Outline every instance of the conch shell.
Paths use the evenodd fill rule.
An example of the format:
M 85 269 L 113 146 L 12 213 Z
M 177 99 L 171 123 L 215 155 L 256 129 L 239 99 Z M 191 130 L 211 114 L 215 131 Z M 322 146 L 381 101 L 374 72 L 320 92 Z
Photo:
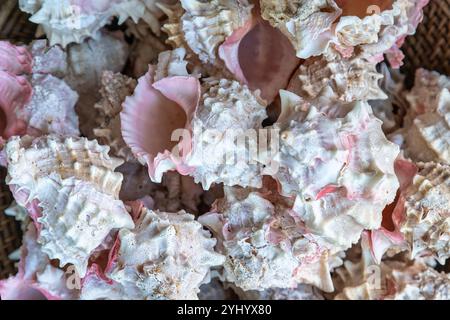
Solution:
M 154 212 L 143 208 L 136 222 L 136 228 L 132 230 L 121 229 L 119 235 L 110 255 L 111 259 L 105 272 L 103 282 L 98 276 L 98 272 L 87 277 L 82 288 L 81 298 L 118 297 L 123 299 L 196 299 L 200 284 L 209 281 L 210 267 L 220 265 L 225 258 L 212 250 L 216 241 L 210 237 L 209 232 L 205 231 L 199 223 L 195 221 L 193 216 L 182 211 L 176 213 Z
M 328 262 L 328 254 L 322 250 L 317 243 L 308 239 L 308 236 L 302 233 L 302 229 L 289 214 L 289 206 L 282 202 L 275 204 L 264 198 L 262 194 L 243 189 L 237 189 L 226 192 L 225 198 L 218 201 L 215 205 L 215 210 L 199 217 L 199 221 L 212 230 L 218 241 L 217 249 L 227 257 L 224 263 L 223 280 L 231 283 L 244 290 L 264 290 L 272 287 L 285 288 L 295 287 L 299 283 L 311 283 L 326 291 L 333 291 Z
M 278 163 L 278 170 L 272 175 L 280 183 L 282 195 L 297 197 L 293 208 L 296 217 L 302 220 L 310 231 L 328 244 L 331 249 L 339 251 L 348 248 L 358 240 L 363 229 L 375 229 L 380 226 L 383 208 L 393 201 L 399 185 L 394 170 L 394 162 L 399 152 L 398 147 L 387 140 L 381 129 L 381 121 L 373 116 L 370 106 L 365 102 L 356 102 L 350 112 L 342 118 L 332 118 L 320 112 L 312 105 L 308 111 L 302 111 L 302 101 L 298 96 L 283 90 L 281 94 L 283 108 L 280 117 L 273 127 L 280 130 L 280 149 L 274 160 Z

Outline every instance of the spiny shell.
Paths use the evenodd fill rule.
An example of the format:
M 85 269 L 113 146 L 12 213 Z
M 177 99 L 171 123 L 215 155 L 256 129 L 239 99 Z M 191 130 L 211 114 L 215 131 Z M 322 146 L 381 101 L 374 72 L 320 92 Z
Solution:
M 112 155 L 122 158 L 126 161 L 130 161 L 135 159 L 127 145 L 123 140 L 121 132 L 120 113 L 122 110 L 122 104 L 127 96 L 131 95 L 137 84 L 135 80 L 119 73 L 114 73 L 110 71 L 104 71 L 102 78 L 102 87 L 100 91 L 102 98 L 94 107 L 98 110 L 98 115 L 96 121 L 98 126 L 93 131 L 94 135 L 97 136 L 100 143 L 111 147 L 110 151 Z
M 60 44 L 64 47 L 73 42 L 80 43 L 90 37 L 98 37 L 99 30 L 105 25 L 108 24 L 113 16 L 117 16 L 121 25 L 130 16 L 136 23 L 141 17 L 152 26 L 157 31 L 159 25 L 152 13 L 151 10 L 160 12 L 151 1 L 132 0 L 97 1 L 94 3 L 71 0 L 20 0 L 19 4 L 21 10 L 31 14 L 30 21 L 42 26 L 52 44 Z M 146 6 L 147 2 L 150 6 Z
M 103 241 L 113 229 L 126 228 L 133 228 L 134 224 L 123 203 L 109 194 L 100 192 L 93 183 L 76 179 L 72 177 L 62 179 L 55 172 L 47 176 L 39 178 L 33 191 L 34 199 L 38 200 L 40 214 L 36 221 L 40 226 L 38 241 L 42 246 L 42 250 L 52 259 L 58 259 L 61 267 L 72 263 L 82 278 L 86 274 L 89 258 L 92 253 Z
M 69 300 L 78 298 L 79 291 L 75 288 L 69 288 L 67 284 L 66 273 L 62 270 L 54 267 L 46 254 L 42 250 L 41 246 L 37 242 L 37 232 L 33 224 L 29 224 L 23 238 L 19 266 L 19 270 L 16 275 L 5 280 L 0 280 L 0 295 L 3 300 L 11 300 L 60 299 Z
M 294 91 L 307 100 L 313 100 L 322 94 L 325 87 L 329 87 L 335 96 L 335 99 L 344 102 L 351 102 L 359 100 L 368 100 L 387 99 L 386 95 L 379 86 L 379 81 L 384 76 L 377 72 L 375 64 L 359 56 L 348 59 L 342 59 L 337 56 L 333 59 L 322 57 L 309 59 L 304 62 L 296 73 L 300 81 L 301 86 Z
M 298 97 L 288 92 L 282 92 L 283 111 L 278 121 L 273 127 L 280 130 L 280 148 L 275 158 L 280 167 L 272 176 L 279 181 L 283 195 L 297 197 L 293 208 L 297 217 L 303 221 L 312 233 L 323 239 L 335 250 L 346 249 L 358 240 L 363 229 L 379 228 L 381 221 L 381 213 L 385 206 L 393 201 L 399 185 L 394 172 L 394 161 L 399 151 L 397 146 L 387 141 L 381 129 L 381 121 L 374 117 L 369 105 L 363 101 L 355 103 L 352 110 L 343 118 L 333 119 L 321 113 L 313 106 L 306 112 L 302 112 Z
M 193 216 L 182 211 L 175 213 L 155 212 L 144 209 L 141 213 L 134 230 L 121 229 L 119 233 L 116 251 L 113 255 L 112 267 L 107 271 L 106 276 L 113 280 L 112 288 L 119 287 L 121 299 L 196 299 L 200 284 L 208 280 L 210 268 L 219 265 L 223 262 L 223 257 L 213 251 L 215 240 L 211 239 L 209 232 L 203 230 L 201 225 L 195 221 Z
M 411 256 L 414 258 L 421 255 L 426 255 L 429 251 L 443 265 L 450 255 L 450 165 L 434 163 L 418 163 L 419 173 L 414 177 L 413 185 L 409 187 L 405 193 L 405 201 L 406 219 L 402 225 L 401 230 L 404 234 L 411 247 Z
M 20 189 L 24 189 L 33 194 L 36 184 L 40 178 L 45 177 L 54 172 L 60 175 L 62 179 L 68 178 L 73 176 L 80 180 L 93 183 L 99 191 L 103 192 L 117 198 L 119 193 L 122 180 L 122 175 L 113 171 L 122 163 L 121 159 L 108 157 L 109 147 L 99 145 L 96 140 L 91 141 L 85 138 L 65 138 L 49 135 L 51 136 L 44 136 L 34 139 L 28 136 L 24 136 L 23 138 L 15 137 L 10 140 L 6 146 L 6 151 L 8 159 L 8 177 L 7 181 L 9 185 L 17 185 Z
M 180 47 L 184 47 L 195 54 L 201 62 L 206 63 L 213 64 L 222 63 L 218 59 L 217 52 L 218 48 L 233 31 L 244 25 L 250 19 L 252 6 L 245 0 L 240 1 L 222 0 L 215 0 L 206 2 L 197 0 L 181 0 L 181 7 L 176 7 L 169 11 L 169 23 L 163 26 L 163 30 L 168 33 L 168 42 L 175 48 Z
M 223 183 L 229 186 L 237 185 L 257 187 L 261 186 L 261 178 L 259 174 L 261 167 L 249 146 L 256 146 L 260 128 L 262 130 L 262 121 L 266 118 L 265 103 L 258 94 L 250 91 L 246 85 L 241 85 L 235 81 L 221 79 L 220 81 L 210 82 L 209 87 L 204 94 L 192 121 L 193 139 L 192 152 L 187 158 L 186 164 L 195 169 L 192 175 L 196 181 L 202 183 L 203 189 L 209 189 L 212 183 Z M 250 138 L 250 143 L 239 143 L 246 135 Z M 229 155 L 231 151 L 233 155 L 230 160 Z
M 223 274 L 224 281 L 230 282 L 244 290 L 263 290 L 273 287 L 290 288 L 301 282 L 312 283 L 327 291 L 333 290 L 326 261 L 324 270 L 316 270 L 315 276 L 322 278 L 316 283 L 316 278 L 308 278 L 308 273 L 301 269 L 309 270 L 309 265 L 323 264 L 323 257 L 327 256 L 317 244 L 305 237 L 300 228 L 289 214 L 289 209 L 282 203 L 276 205 L 267 200 L 259 193 L 237 189 L 228 191 L 225 198 L 220 200 L 216 203 L 217 211 L 199 217 L 199 221 L 212 230 L 219 242 L 217 247 L 226 257 Z

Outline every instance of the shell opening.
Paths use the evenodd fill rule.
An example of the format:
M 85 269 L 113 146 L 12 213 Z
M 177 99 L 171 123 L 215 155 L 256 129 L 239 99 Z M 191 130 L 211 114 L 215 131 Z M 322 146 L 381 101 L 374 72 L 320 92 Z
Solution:
M 363 18 L 370 15 L 383 12 L 383 11 L 392 9 L 394 0 L 364 0 L 360 1 L 348 0 L 335 0 L 337 5 L 343 10 L 342 16 L 356 16 L 360 18 Z
M 382 221 L 381 226 L 385 229 L 390 232 L 394 232 L 396 228 L 393 217 L 394 211 L 396 207 L 400 197 L 400 191 L 397 191 L 397 193 L 394 201 L 390 204 L 386 206 L 382 213 Z

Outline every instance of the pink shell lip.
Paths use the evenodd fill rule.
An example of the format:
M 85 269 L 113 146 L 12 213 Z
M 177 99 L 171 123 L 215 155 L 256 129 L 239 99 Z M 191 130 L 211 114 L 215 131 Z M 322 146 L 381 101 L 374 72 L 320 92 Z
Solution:
M 0 281 L 0 296 L 2 300 L 58 300 L 58 297 L 53 296 L 44 290 L 38 287 L 33 281 L 24 279 L 20 274 L 16 275 L 16 276 Z
M 200 100 L 201 88 L 197 78 L 189 76 L 176 76 L 165 78 L 153 83 L 153 67 L 149 67 L 149 72 L 138 80 L 138 84 L 133 95 L 127 98 L 123 104 L 123 109 L 120 115 L 122 135 L 124 140 L 137 158 L 142 159 L 147 163 L 149 174 L 152 180 L 159 182 L 161 173 L 157 172 L 158 167 L 162 161 L 170 161 L 181 174 L 188 174 L 192 169 L 184 165 L 184 160 L 191 150 L 192 146 L 190 139 L 185 139 L 180 142 L 171 141 L 171 137 L 176 129 L 183 129 L 190 130 L 190 124 Z M 174 147 L 178 147 L 180 155 L 172 153 Z
M 33 60 L 31 55 L 25 47 L 14 46 L 10 43 L 6 41 L 0 41 L 0 70 L 7 71 L 13 74 L 17 75 L 28 74 L 32 72 L 32 66 Z
M 293 73 L 299 65 L 301 60 L 297 58 L 293 47 L 289 40 L 277 29 L 272 27 L 269 22 L 262 19 L 257 11 L 253 15 L 251 20 L 247 21 L 244 26 L 234 31 L 219 48 L 219 57 L 224 61 L 226 66 L 233 75 L 242 83 L 248 85 L 251 90 L 261 89 L 261 97 L 271 103 L 278 94 L 278 90 L 286 88 Z
M 6 139 L 12 136 L 25 134 L 27 125 L 24 121 L 17 118 L 16 114 L 16 110 L 23 107 L 31 98 L 32 89 L 31 86 L 25 77 L 21 76 L 16 76 L 11 73 L 0 70 L 0 136 Z

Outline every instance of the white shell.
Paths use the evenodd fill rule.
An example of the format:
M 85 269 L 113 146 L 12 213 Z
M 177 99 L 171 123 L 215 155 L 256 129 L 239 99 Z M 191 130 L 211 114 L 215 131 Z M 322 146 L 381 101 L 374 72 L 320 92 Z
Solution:
M 355 103 L 352 110 L 343 118 L 333 119 L 321 113 L 313 106 L 306 112 L 301 112 L 300 99 L 291 93 L 282 91 L 283 112 L 274 127 L 280 130 L 280 149 L 275 159 L 279 165 L 278 171 L 272 176 L 280 182 L 283 196 L 297 196 L 293 209 L 309 230 L 327 243 L 334 252 L 348 248 L 359 239 L 362 230 L 378 228 L 381 222 L 381 213 L 385 206 L 393 201 L 399 185 L 394 172 L 394 161 L 399 152 L 398 147 L 387 140 L 381 129 L 381 121 L 373 116 L 370 106 L 364 102 Z
M 450 165 L 443 165 L 435 163 L 418 163 L 419 173 L 414 178 L 413 185 L 408 188 L 404 195 L 405 199 L 406 218 L 402 225 L 400 230 L 405 236 L 411 247 L 411 255 L 413 259 L 417 256 L 425 255 L 429 252 L 443 265 L 450 255 Z
M 289 214 L 289 208 L 284 203 L 273 204 L 257 192 L 236 189 L 227 191 L 225 198 L 216 203 L 217 211 L 199 217 L 199 221 L 211 229 L 218 240 L 218 250 L 227 257 L 224 263 L 223 280 L 230 282 L 244 290 L 264 290 L 272 287 L 291 288 L 300 283 L 312 283 L 326 291 L 333 291 L 327 260 L 328 255 L 314 242 L 309 240 L 302 232 L 301 228 Z M 314 274 L 309 274 L 310 270 L 314 269 Z
M 119 246 L 116 261 L 106 275 L 113 280 L 111 288 L 119 292 L 122 299 L 196 299 L 200 284 L 208 281 L 210 268 L 222 264 L 224 257 L 212 251 L 216 241 L 210 238 L 209 232 L 203 230 L 201 225 L 195 221 L 193 216 L 182 211 L 175 213 L 155 212 L 144 209 L 141 213 L 134 230 L 121 229 L 118 236 Z
M 105 146 L 100 146 L 95 140 L 91 141 L 85 138 L 64 138 L 56 136 L 44 136 L 34 139 L 28 136 L 21 137 L 23 138 L 15 137 L 11 138 L 6 146 L 6 151 L 8 159 L 8 175 L 7 183 L 10 185 L 16 185 L 21 189 L 25 189 L 32 194 L 39 179 L 47 176 L 53 172 L 57 173 L 63 179 L 71 177 L 88 182 L 92 182 L 99 191 L 112 195 L 114 198 L 118 198 L 122 179 L 122 175 L 113 171 L 124 161 L 117 158 L 112 158 L 108 156 L 109 147 Z
M 111 195 L 98 191 L 93 183 L 78 180 L 72 177 L 63 180 L 56 174 L 52 174 L 39 179 L 34 191 L 35 197 L 39 202 L 41 214 L 36 220 L 40 225 L 40 230 L 38 241 L 42 246 L 42 250 L 52 259 L 58 259 L 61 267 L 72 263 L 82 278 L 86 274 L 89 258 L 92 253 L 103 241 L 113 229 L 126 228 L 133 228 L 134 224 L 122 201 L 116 199 Z
M 231 80 L 222 79 L 208 83 L 209 87 L 204 94 L 192 120 L 193 140 L 192 152 L 187 158 L 187 164 L 195 169 L 192 174 L 196 182 L 200 182 L 204 189 L 209 189 L 212 183 L 223 183 L 229 186 L 237 185 L 257 187 L 261 187 L 261 178 L 260 174 L 261 168 L 254 150 L 250 150 L 249 146 L 256 146 L 260 128 L 262 130 L 262 121 L 266 118 L 265 103 L 259 96 L 257 92 L 253 93 L 248 87 Z M 250 138 L 250 143 L 239 143 L 246 135 Z M 232 157 L 227 157 L 229 152 L 233 153 Z

